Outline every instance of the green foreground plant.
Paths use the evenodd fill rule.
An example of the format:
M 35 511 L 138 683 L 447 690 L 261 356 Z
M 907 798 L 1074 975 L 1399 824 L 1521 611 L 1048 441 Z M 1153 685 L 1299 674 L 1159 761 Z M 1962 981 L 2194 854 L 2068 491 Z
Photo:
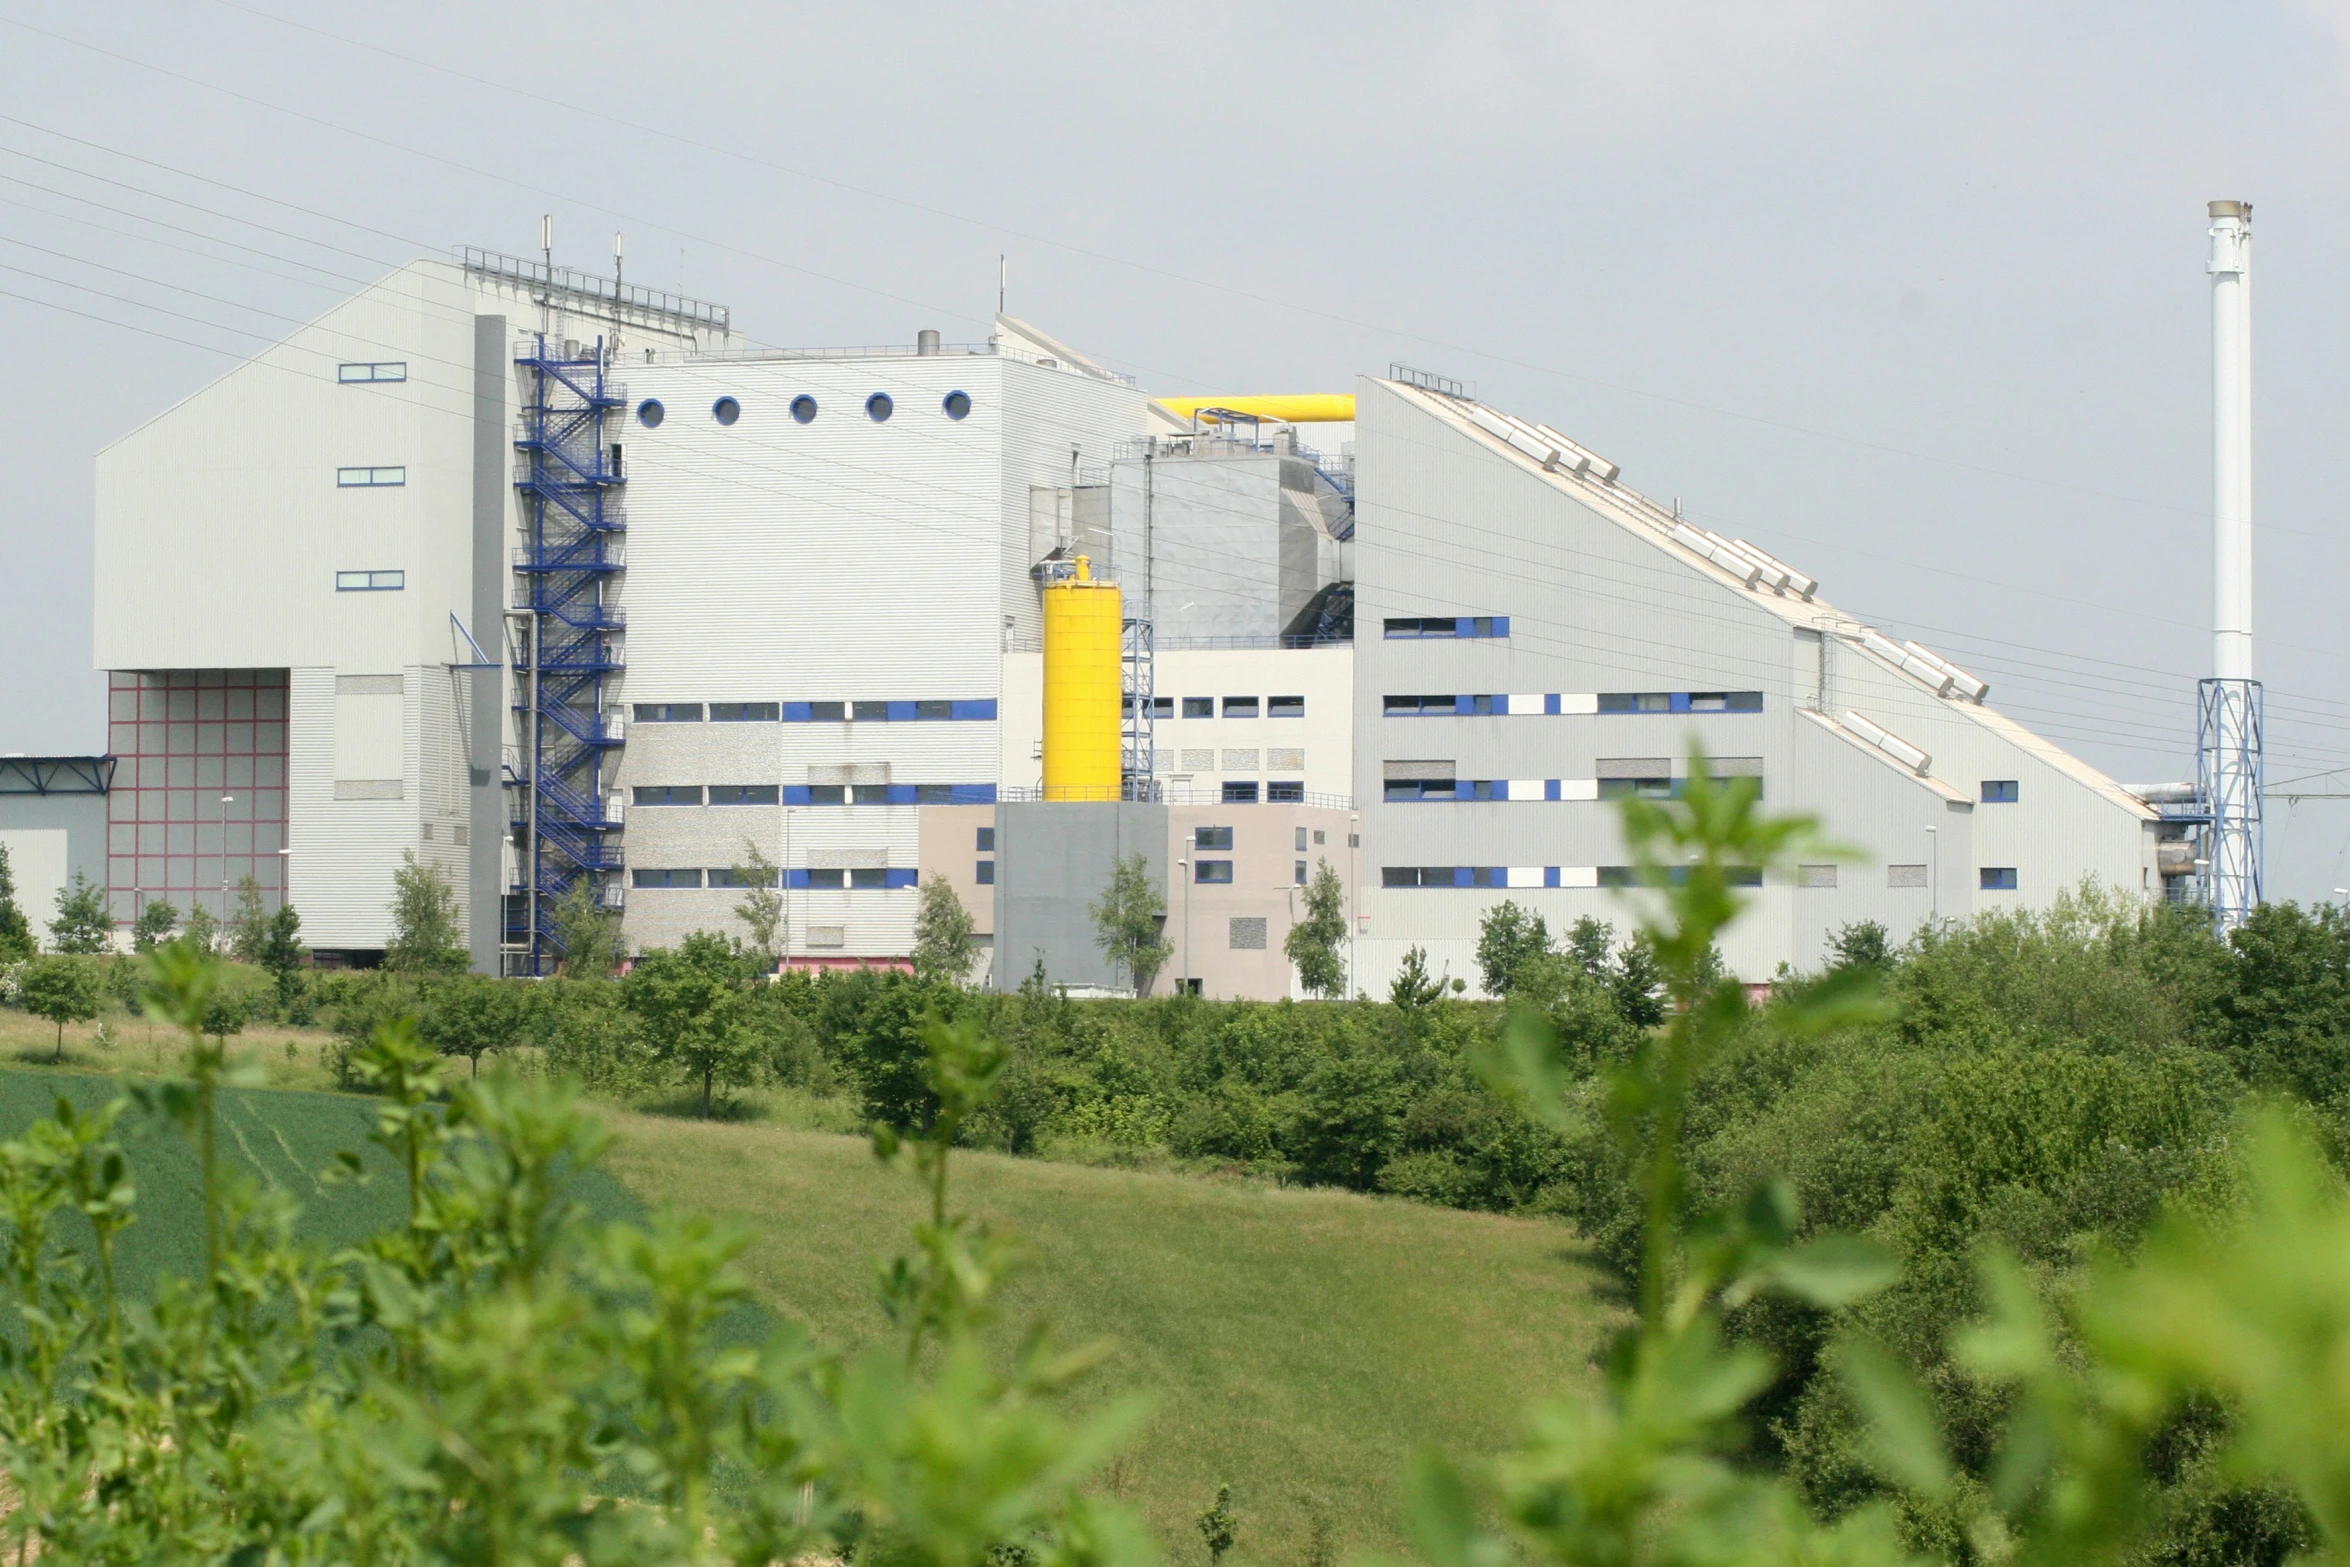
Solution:
M 406 1019 L 386 1023 L 354 1054 L 353 1069 L 382 1099 L 373 1136 L 406 1185 L 406 1224 L 331 1255 L 295 1239 L 292 1201 L 231 1175 L 216 1156 L 217 1095 L 235 1073 L 204 1025 L 222 967 L 185 940 L 152 955 L 146 1008 L 184 1034 L 187 1075 L 145 1096 L 189 1134 L 201 1166 L 207 1244 L 201 1273 L 126 1300 L 113 1274 L 114 1242 L 137 1215 L 137 1186 L 114 1126 L 129 1100 L 87 1116 L 68 1104 L 0 1148 L 0 1454 L 17 1504 L 0 1519 L 0 1544 L 17 1558 L 96 1563 L 756 1563 L 847 1556 L 959 1567 L 1008 1551 L 1056 1567 L 1147 1567 L 1154 1554 L 1130 1516 L 1078 1489 L 1136 1418 L 1130 1404 L 1071 1419 L 1055 1399 L 1099 1354 L 1052 1355 L 1037 1331 L 1006 1370 L 980 1344 L 1010 1248 L 953 1210 L 948 1174 L 955 1125 L 992 1091 L 1000 1053 L 973 1032 L 931 1027 L 936 1125 L 886 1151 L 911 1157 L 928 1198 L 914 1253 L 887 1270 L 883 1296 L 901 1335 L 862 1354 L 830 1355 L 789 1327 L 743 1342 L 737 1237 L 694 1219 L 593 1225 L 570 1192 L 605 1140 L 563 1085 L 494 1071 L 448 1090 L 441 1058 Z M 340 1179 L 368 1179 L 363 1160 L 346 1153 Z
M 2073 1567 L 2149 1559 L 2171 1522 L 2156 1472 L 2183 1427 L 2210 1428 L 2213 1470 L 2239 1485 L 2276 1487 L 2299 1503 L 2324 1561 L 2350 1551 L 2350 1334 L 2350 1199 L 2310 1136 L 2280 1111 L 2255 1115 L 2243 1144 L 2246 1203 L 2215 1213 L 2179 1208 L 2159 1222 L 2136 1259 L 2099 1261 L 2067 1311 L 2053 1311 L 2020 1266 L 1993 1252 L 1980 1263 L 1987 1316 L 1953 1341 L 1955 1363 L 2009 1411 L 1986 1450 L 1961 1463 L 1948 1446 L 1926 1390 L 1889 1351 L 1846 1331 L 1829 1355 L 1864 1432 L 1859 1455 L 1881 1487 L 1878 1498 L 1822 1519 L 1788 1479 L 1740 1460 L 1754 1407 L 1777 1371 L 1762 1348 L 1728 1342 L 1724 1313 L 1773 1295 L 1835 1313 L 1892 1282 L 1893 1259 L 1870 1242 L 1827 1234 L 1796 1243 L 1800 1217 L 1786 1182 L 1765 1177 L 1728 1208 L 1690 1212 L 1682 1149 L 1692 1081 L 1741 1026 L 1746 1003 L 1714 959 L 1714 941 L 1741 912 L 1740 881 L 1822 851 L 1807 820 L 1761 816 L 1748 781 L 1714 782 L 1697 756 L 1683 801 L 1627 803 L 1624 828 L 1653 907 L 1642 927 L 1670 1008 L 1666 1021 L 1605 1076 L 1598 1108 L 1631 1162 L 1643 1204 L 1636 1315 L 1607 1360 L 1602 1392 L 1540 1405 L 1523 1445 L 1477 1467 L 1426 1455 L 1407 1483 L 1414 1536 L 1437 1567 L 1494 1567 L 1526 1557 L 1573 1564 L 1902 1563 L 1932 1558 Z M 1556 1037 L 1531 1009 L 1517 1013 L 1484 1064 L 1496 1087 L 1554 1126 L 1573 1126 L 1581 1114 Z M 1816 1030 L 1871 1011 L 1879 965 L 1853 962 L 1776 1001 L 1770 1020 L 1783 1033 Z

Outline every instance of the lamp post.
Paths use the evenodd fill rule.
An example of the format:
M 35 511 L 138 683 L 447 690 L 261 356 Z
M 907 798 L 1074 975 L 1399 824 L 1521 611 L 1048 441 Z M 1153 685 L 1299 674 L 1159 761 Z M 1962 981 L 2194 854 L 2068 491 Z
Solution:
M 228 831 L 228 806 L 234 802 L 234 794 L 224 792 L 220 798 L 222 837 L 220 852 L 222 863 L 222 908 L 220 912 L 224 928 L 230 915 L 229 902 L 230 877 L 227 845 Z
M 1939 835 L 1937 826 L 1928 826 L 1926 830 L 1930 841 L 1930 920 L 1937 925 L 1939 920 L 1938 906 L 1939 902 Z
M 1189 859 L 1180 857 L 1175 861 L 1183 886 L 1183 919 L 1182 936 L 1183 960 L 1180 987 L 1182 994 L 1191 994 L 1191 947 L 1190 894 L 1191 880 Z
M 783 917 L 784 921 L 783 944 L 779 974 L 788 973 L 793 925 L 793 911 L 789 893 L 791 889 L 790 875 L 791 837 L 795 808 L 786 805 L 782 808 L 783 826 L 783 864 L 778 873 L 783 903 Z

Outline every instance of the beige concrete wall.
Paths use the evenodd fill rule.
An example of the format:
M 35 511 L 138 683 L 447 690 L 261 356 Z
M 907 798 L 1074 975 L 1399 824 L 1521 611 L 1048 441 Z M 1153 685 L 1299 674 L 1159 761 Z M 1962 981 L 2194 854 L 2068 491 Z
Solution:
M 1272 1000 L 1301 995 L 1283 945 L 1291 927 L 1304 917 L 1304 885 L 1297 872 L 1301 861 L 1310 877 L 1318 861 L 1326 858 L 1348 889 L 1348 916 L 1354 918 L 1350 812 L 1316 807 L 1262 804 L 1254 806 L 1203 805 L 1169 807 L 1168 939 L 1176 954 L 1161 974 L 1153 992 L 1171 996 L 1186 975 L 1198 981 L 1201 993 L 1209 997 Z M 1197 881 L 1200 861 L 1231 861 L 1233 880 L 1228 884 Z M 1201 828 L 1231 828 L 1232 849 L 1199 847 Z M 1235 940 L 1253 936 L 1253 930 L 1236 930 L 1236 921 L 1263 920 L 1263 947 L 1235 946 Z

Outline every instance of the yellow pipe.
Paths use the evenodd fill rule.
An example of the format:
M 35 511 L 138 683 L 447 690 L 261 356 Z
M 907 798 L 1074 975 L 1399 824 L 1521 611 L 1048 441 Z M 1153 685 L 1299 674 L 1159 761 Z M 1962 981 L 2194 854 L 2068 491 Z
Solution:
M 1116 583 L 1093 580 L 1088 557 L 1078 556 L 1074 577 L 1048 583 L 1043 590 L 1044 636 L 1043 791 L 1046 801 L 1114 801 L 1120 798 L 1122 776 L 1122 595 Z
M 1254 396 L 1159 398 L 1159 403 L 1185 420 L 1199 415 L 1202 410 L 1225 410 L 1266 420 L 1293 423 L 1344 422 L 1355 420 L 1355 397 L 1351 394 L 1291 394 Z

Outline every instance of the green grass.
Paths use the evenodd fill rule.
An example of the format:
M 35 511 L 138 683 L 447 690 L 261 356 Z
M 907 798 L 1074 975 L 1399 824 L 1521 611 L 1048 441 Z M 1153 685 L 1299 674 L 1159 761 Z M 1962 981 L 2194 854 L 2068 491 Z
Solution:
M 1181 1567 L 1206 1561 L 1193 1520 L 1226 1481 L 1242 1524 L 1236 1558 L 1273 1567 L 1305 1567 L 1315 1519 L 1325 1522 L 1337 1552 L 1401 1547 L 1396 1484 L 1408 1454 L 1424 1444 L 1476 1456 L 1508 1443 L 1534 1396 L 1589 1383 L 1591 1357 L 1611 1317 L 1569 1232 L 1552 1225 L 1314 1191 L 971 1154 L 957 1157 L 959 1204 L 1021 1238 L 1029 1260 L 1005 1296 L 1005 1340 L 1042 1316 L 1065 1346 L 1107 1337 L 1117 1348 L 1083 1397 L 1143 1392 L 1156 1404 L 1150 1420 L 1103 1485 L 1139 1505 Z M 902 1249 L 921 1204 L 910 1177 L 878 1166 L 864 1140 L 770 1124 L 710 1123 L 608 1111 L 617 1139 L 605 1173 L 587 1179 L 580 1194 L 598 1214 L 615 1218 L 658 1205 L 735 1220 L 750 1238 L 743 1265 L 761 1303 L 835 1345 L 856 1346 L 884 1331 L 872 1294 L 876 1262 Z M 325 1244 L 346 1243 L 405 1218 L 398 1172 L 366 1139 L 374 1104 L 355 1095 L 250 1088 L 222 1094 L 221 1149 L 241 1168 L 301 1201 L 304 1233 Z M 140 1190 L 139 1218 L 121 1243 L 123 1280 L 134 1292 L 201 1259 L 196 1159 L 176 1128 L 133 1114 L 123 1126 Z M 104 1077 L 0 1068 L 0 1134 L 12 1135 L 64 1093 L 93 1108 L 115 1091 Z M 346 1148 L 366 1157 L 371 1179 L 358 1185 L 318 1179 Z
M 1140 1505 L 1178 1564 L 1206 1561 L 1193 1521 L 1228 1480 L 1243 1524 L 1237 1555 L 1266 1564 L 1304 1563 L 1313 1518 L 1324 1518 L 1340 1551 L 1402 1546 L 1396 1484 L 1410 1452 L 1424 1444 L 1477 1456 L 1508 1443 L 1535 1395 L 1589 1384 L 1592 1356 L 1611 1319 L 1571 1233 L 1554 1225 L 1313 1191 L 970 1154 L 957 1157 L 959 1205 L 1021 1237 L 1030 1262 L 1006 1295 L 1007 1331 L 1044 1317 L 1067 1345 L 1108 1337 L 1118 1346 L 1089 1396 L 1141 1390 L 1155 1398 L 1155 1414 L 1107 1484 Z M 921 1202 L 909 1177 L 880 1167 L 864 1141 L 767 1125 L 703 1124 L 619 1114 L 611 1169 L 646 1202 L 735 1219 L 752 1237 L 744 1264 L 761 1300 L 833 1344 L 856 1344 L 882 1331 L 872 1300 L 873 1260 L 900 1249 Z

